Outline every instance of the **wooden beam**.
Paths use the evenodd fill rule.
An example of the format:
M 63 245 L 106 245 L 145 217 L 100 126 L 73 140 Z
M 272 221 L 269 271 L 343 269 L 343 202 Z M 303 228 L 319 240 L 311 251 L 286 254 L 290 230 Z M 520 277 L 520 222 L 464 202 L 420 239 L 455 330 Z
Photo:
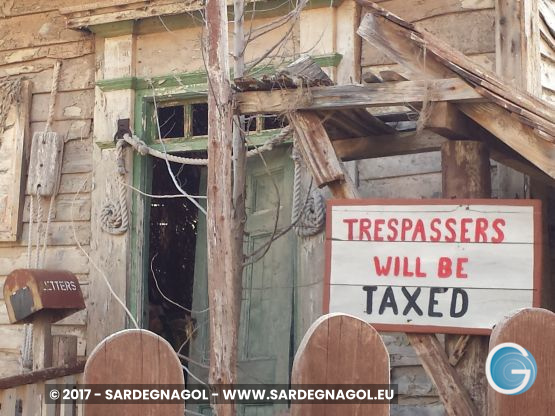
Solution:
M 429 115 L 425 116 L 427 118 L 424 122 L 425 128 L 450 139 L 459 140 L 463 140 L 472 137 L 469 131 L 471 123 L 469 119 L 459 111 L 457 107 L 450 103 L 441 102 L 431 104 Z
M 528 126 L 519 119 L 517 114 L 507 110 L 496 104 L 490 103 L 466 103 L 456 105 L 468 116 L 550 176 L 555 178 L 555 144 L 549 141 L 550 136 Z M 362 20 L 357 33 L 373 45 L 379 47 L 382 52 L 406 67 L 410 71 L 412 79 L 427 79 L 448 76 L 452 77 L 455 73 L 450 70 L 431 53 L 426 53 L 426 60 L 422 56 L 424 52 L 411 38 L 413 27 L 405 28 L 406 21 L 395 22 L 382 16 L 368 13 Z
M 366 136 L 344 139 L 333 139 L 332 144 L 338 157 L 343 161 L 357 160 L 439 151 L 443 143 L 453 136 L 448 131 L 445 136 L 429 130 L 425 130 L 418 134 L 414 132 L 406 132 L 393 135 Z M 484 141 L 490 148 L 490 155 L 493 160 L 525 174 L 546 185 L 555 186 L 555 180 L 533 165 L 512 149 L 496 139 L 492 134 L 487 137 L 483 135 L 469 135 Z
M 450 365 L 447 357 L 435 335 L 423 334 L 406 334 L 414 347 L 430 377 L 434 380 L 448 414 L 452 415 L 477 416 L 478 414 L 456 373 Z M 317 148 L 321 146 L 320 157 L 311 159 L 309 164 L 306 159 L 308 169 L 314 177 L 320 175 L 321 171 L 327 170 L 329 166 L 339 166 L 343 171 L 343 166 L 332 147 L 331 140 L 323 128 L 316 133 L 311 129 L 304 131 L 298 138 L 298 143 L 306 148 L 314 146 L 314 143 L 318 143 Z M 345 198 L 350 199 L 361 198 L 358 189 L 346 174 L 343 178 L 327 183 L 334 198 Z M 305 112 L 298 112 L 292 118 L 298 118 L 308 117 L 313 120 L 318 116 Z M 298 135 L 299 126 L 292 123 Z
M 421 361 L 424 368 L 436 386 L 446 412 L 448 415 L 461 416 L 476 416 L 480 414 L 477 410 L 460 381 L 457 373 L 449 363 L 447 356 L 441 345 L 435 335 L 417 334 L 407 334 L 412 345 Z
M 314 179 L 317 186 L 321 187 L 333 182 L 344 180 L 345 176 L 340 163 L 336 156 L 332 145 L 328 137 L 321 120 L 317 114 L 309 112 L 295 112 L 288 115 L 289 121 L 294 128 L 298 139 L 298 147 L 308 167 L 312 173 Z
M 36 383 L 70 375 L 83 373 L 86 361 L 82 360 L 72 366 L 56 367 L 48 368 L 18 375 L 2 378 L 0 380 L 0 390 L 2 390 L 24 385 Z
M 410 132 L 391 135 L 360 137 L 349 139 L 333 140 L 332 143 L 337 155 L 341 160 L 345 161 L 402 155 L 438 151 L 440 147 L 447 139 L 431 131 L 425 130 L 420 133 Z
M 61 14 L 68 16 L 67 27 L 73 29 L 77 29 L 86 28 L 91 26 L 115 22 L 130 21 L 156 16 L 165 16 L 178 14 L 189 13 L 203 9 L 204 3 L 198 0 L 194 0 L 191 2 L 177 2 L 163 5 L 157 4 L 141 4 L 145 2 L 139 1 L 127 6 L 119 7 L 115 4 L 111 7 L 104 6 L 101 13 L 86 15 L 87 11 L 81 12 L 71 8 L 59 10 Z M 80 14 L 86 14 L 81 17 Z
M 419 103 L 427 99 L 434 101 L 462 102 L 475 101 L 484 101 L 483 97 L 465 82 L 456 78 L 442 79 L 378 83 L 366 85 L 346 85 L 322 87 L 315 87 L 308 89 L 287 89 L 283 90 L 243 92 L 236 95 L 238 110 L 241 114 L 251 114 L 276 113 L 300 110 L 334 110 L 350 108 L 360 108 L 405 105 L 411 103 Z
M 462 112 L 479 124 L 495 136 L 501 139 L 506 144 L 535 165 L 551 177 L 555 179 L 555 144 L 548 141 L 540 137 L 540 133 L 527 125 L 522 123 L 508 111 L 496 105 L 495 104 L 483 104 L 463 105 L 459 106 Z

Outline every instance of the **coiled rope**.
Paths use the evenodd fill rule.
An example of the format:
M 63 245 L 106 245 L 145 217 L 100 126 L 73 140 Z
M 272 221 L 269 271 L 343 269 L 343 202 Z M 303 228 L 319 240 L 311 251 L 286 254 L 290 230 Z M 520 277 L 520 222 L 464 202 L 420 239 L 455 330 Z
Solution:
M 301 237 L 306 237 L 315 235 L 319 233 L 324 229 L 326 213 L 325 205 L 325 201 L 319 189 L 308 190 L 312 193 L 307 197 L 302 197 L 301 175 L 303 166 L 303 161 L 299 151 L 294 146 L 292 154 L 295 166 L 294 175 L 293 203 L 292 210 L 292 223 L 296 223 L 294 228 L 297 235 Z
M 116 146 L 116 162 L 118 174 L 121 178 L 118 182 L 118 198 L 116 201 L 112 200 L 106 200 L 100 212 L 100 220 L 101 228 L 106 232 L 113 235 L 119 235 L 125 233 L 129 227 L 129 221 L 127 205 L 127 192 L 124 184 L 126 171 L 123 150 L 125 143 L 123 140 L 118 140 Z

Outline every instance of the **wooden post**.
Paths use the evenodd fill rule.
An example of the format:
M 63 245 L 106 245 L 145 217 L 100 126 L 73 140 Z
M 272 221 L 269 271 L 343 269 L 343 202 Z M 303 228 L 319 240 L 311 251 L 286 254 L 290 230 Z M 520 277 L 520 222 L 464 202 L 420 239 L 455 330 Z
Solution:
M 207 0 L 205 10 L 206 27 L 205 52 L 208 83 L 208 137 L 207 210 L 207 252 L 209 260 L 207 267 L 209 305 L 210 309 L 210 361 L 209 384 L 234 384 L 237 379 L 236 369 L 237 355 L 238 313 L 237 308 L 239 304 L 237 286 L 240 282 L 238 275 L 234 247 L 232 198 L 233 194 L 232 177 L 232 130 L 233 104 L 229 66 L 227 5 L 225 0 Z M 235 404 L 230 404 L 213 404 L 213 411 L 219 416 L 235 416 Z
M 234 243 L 232 247 L 234 257 L 236 264 L 236 277 L 237 281 L 236 288 L 237 293 L 235 297 L 237 304 L 235 307 L 237 315 L 235 319 L 240 323 L 242 279 L 244 256 L 244 237 L 246 218 L 246 208 L 245 203 L 246 195 L 247 149 L 245 145 L 244 129 L 245 127 L 244 116 L 234 116 L 233 131 L 233 142 L 232 146 L 233 152 L 233 194 L 232 199 L 233 229 Z M 245 63 L 244 55 L 246 47 L 244 29 L 245 0 L 233 0 L 234 30 L 234 36 L 233 67 L 234 77 L 239 78 L 244 77 Z
M 321 186 L 327 184 L 334 198 L 361 198 L 358 189 L 344 172 L 342 163 L 337 157 L 327 133 L 320 123 L 315 125 L 316 116 L 308 112 L 297 112 L 290 115 L 289 119 L 295 130 L 300 149 L 308 149 L 313 148 L 317 151 L 310 154 L 310 163 L 306 163 L 309 170 L 313 176 Z M 448 415 L 473 416 L 479 415 L 457 373 L 453 371 L 448 362 L 447 357 L 434 334 L 406 334 L 409 340 L 415 349 L 427 372 L 436 385 Z M 318 142 L 318 146 L 313 145 Z M 301 151 L 305 158 L 305 153 Z
M 77 336 L 66 336 L 56 335 L 52 337 L 52 366 L 55 367 L 69 366 L 73 366 L 77 364 Z
M 32 328 L 33 371 L 34 371 L 52 367 L 52 339 L 50 318 L 41 314 L 33 321 Z
M 442 192 L 444 198 L 491 198 L 491 174 L 488 148 L 484 143 L 473 141 L 448 141 L 441 145 L 442 165 Z M 452 335 L 446 335 L 446 350 L 450 357 L 449 362 L 456 367 L 462 381 L 480 414 L 486 415 L 486 396 L 487 384 L 484 367 L 488 352 L 488 337 L 484 336 Z

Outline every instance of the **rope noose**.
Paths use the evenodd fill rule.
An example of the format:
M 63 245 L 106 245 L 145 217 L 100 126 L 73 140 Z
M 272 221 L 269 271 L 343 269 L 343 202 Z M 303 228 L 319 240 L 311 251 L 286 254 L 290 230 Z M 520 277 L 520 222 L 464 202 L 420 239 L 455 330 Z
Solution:
M 125 140 L 118 140 L 116 146 L 116 161 L 118 172 L 120 179 L 118 182 L 118 201 L 107 200 L 101 210 L 100 215 L 100 220 L 101 228 L 109 234 L 118 235 L 125 233 L 129 227 L 129 222 L 127 206 L 127 192 L 124 184 L 126 171 L 124 161 L 123 148 L 125 144 Z
M 319 189 L 307 190 L 312 193 L 307 198 L 301 196 L 302 192 L 301 176 L 302 166 L 302 158 L 296 147 L 293 147 L 292 158 L 295 164 L 294 175 L 293 203 L 292 214 L 292 222 L 296 224 L 294 228 L 297 235 L 301 237 L 313 236 L 321 232 L 325 224 L 325 218 L 326 212 L 324 199 Z M 304 209 L 301 213 L 304 204 Z

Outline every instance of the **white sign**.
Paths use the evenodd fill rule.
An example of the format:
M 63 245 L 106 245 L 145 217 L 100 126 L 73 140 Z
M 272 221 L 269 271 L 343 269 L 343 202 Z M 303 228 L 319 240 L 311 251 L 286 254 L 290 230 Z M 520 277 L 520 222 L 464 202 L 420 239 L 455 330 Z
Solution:
M 327 281 L 325 286 L 324 305 L 325 312 L 339 312 L 348 313 L 365 320 L 381 330 L 416 332 L 432 332 L 488 334 L 496 323 L 514 309 L 539 305 L 539 288 L 541 272 L 541 216 L 540 201 L 531 200 L 342 200 L 328 202 L 327 249 Z

